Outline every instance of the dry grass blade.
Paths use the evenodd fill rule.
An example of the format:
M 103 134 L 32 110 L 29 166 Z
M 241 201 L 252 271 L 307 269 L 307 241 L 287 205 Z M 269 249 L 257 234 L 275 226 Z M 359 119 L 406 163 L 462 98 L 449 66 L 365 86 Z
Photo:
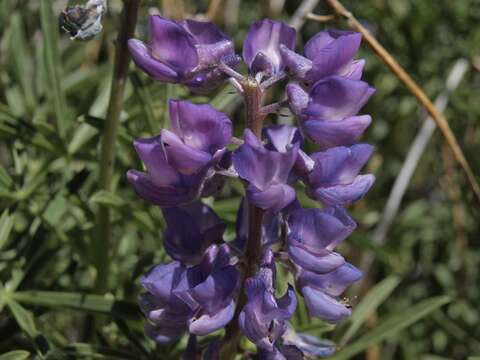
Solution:
M 453 154 L 455 159 L 461 166 L 466 176 L 471 188 L 480 203 L 480 186 L 477 181 L 470 166 L 465 157 L 445 117 L 435 106 L 423 91 L 399 64 L 366 28 L 337 0 L 326 0 L 330 7 L 334 10 L 335 14 L 346 19 L 351 28 L 361 33 L 364 39 L 378 56 L 390 69 L 406 86 L 422 105 L 430 115 L 440 130 Z M 317 15 L 309 14 L 306 18 L 318 21 Z

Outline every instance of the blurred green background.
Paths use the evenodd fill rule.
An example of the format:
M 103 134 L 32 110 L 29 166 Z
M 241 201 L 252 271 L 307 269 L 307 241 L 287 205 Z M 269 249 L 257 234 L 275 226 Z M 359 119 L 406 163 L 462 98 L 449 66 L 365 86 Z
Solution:
M 176 97 L 210 103 L 230 115 L 240 135 L 243 125 L 241 103 L 229 86 L 207 97 L 194 95 L 177 86 L 155 83 L 131 66 L 119 132 L 112 192 L 97 191 L 100 136 L 108 104 L 114 49 L 122 0 L 110 0 L 102 34 L 87 42 L 72 41 L 58 30 L 57 17 L 68 2 L 53 0 L 1 0 L 0 5 L 0 349 L 0 359 L 46 358 L 51 359 L 177 359 L 186 340 L 161 350 L 144 337 L 142 321 L 135 304 L 139 291 L 138 277 L 152 265 L 166 259 L 161 240 L 164 223 L 159 209 L 142 201 L 126 182 L 126 170 L 142 167 L 132 147 L 132 139 L 155 134 L 169 121 L 165 110 L 167 98 Z M 419 359 L 424 360 L 465 359 L 480 355 L 480 258 L 478 205 L 440 135 L 436 132 L 422 156 L 382 247 L 371 242 L 396 177 L 425 116 L 414 98 L 364 43 L 358 57 L 368 60 L 364 78 L 378 90 L 362 112 L 371 114 L 374 121 L 363 140 L 376 146 L 376 152 L 366 169 L 375 174 L 378 180 L 365 199 L 349 208 L 359 226 L 340 251 L 357 266 L 369 253 L 376 256 L 361 284 L 348 293 L 355 315 L 335 328 L 307 317 L 303 303 L 293 321 L 296 328 L 341 344 L 335 359 Z M 468 61 L 467 73 L 449 97 L 446 116 L 477 177 L 480 173 L 480 0 L 344 0 L 344 4 L 398 60 L 433 100 L 443 91 L 449 71 L 460 58 Z M 222 0 L 216 10 L 209 1 L 180 0 L 150 1 L 143 0 L 136 35 L 146 39 L 148 14 L 155 6 L 166 15 L 176 18 L 215 12 L 214 21 L 233 36 L 239 53 L 250 22 L 266 17 L 289 21 L 302 1 Z M 107 294 L 94 295 L 96 272 L 92 259 L 97 240 L 94 230 L 95 212 L 99 204 L 111 208 L 113 239 Z M 228 224 L 227 240 L 234 237 L 235 214 L 242 194 L 241 184 L 233 181 L 216 200 L 206 199 Z M 310 36 L 326 27 L 349 28 L 345 22 L 337 19 L 325 24 L 307 20 L 298 37 L 299 49 Z M 313 12 L 324 15 L 332 13 L 322 0 Z M 301 198 L 305 206 L 316 206 L 313 202 Z M 288 121 L 271 117 L 270 122 Z

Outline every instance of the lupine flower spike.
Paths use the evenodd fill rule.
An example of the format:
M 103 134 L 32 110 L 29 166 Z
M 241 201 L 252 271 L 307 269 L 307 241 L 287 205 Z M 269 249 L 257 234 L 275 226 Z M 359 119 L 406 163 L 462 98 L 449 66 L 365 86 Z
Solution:
M 295 51 L 296 30 L 281 22 L 265 19 L 252 24 L 243 45 L 243 58 L 249 73 L 244 75 L 235 70 L 241 58 L 235 54 L 232 40 L 211 23 L 192 20 L 177 22 L 155 15 L 150 18 L 150 42 L 130 39 L 130 51 L 137 66 L 155 81 L 180 84 L 195 92 L 209 93 L 228 80 L 244 99 L 247 121 L 242 140 L 232 138 L 232 123 L 226 115 L 210 106 L 175 100 L 169 102 L 171 128 L 162 130 L 157 136 L 135 140 L 134 146 L 145 167 L 145 171 L 131 170 L 126 174 L 139 196 L 162 209 L 166 224 L 162 245 L 174 261 L 154 266 L 140 281 L 145 291 L 140 298 L 140 306 L 147 319 L 145 329 L 147 335 L 160 344 L 172 343 L 189 334 L 184 359 L 232 359 L 239 347 L 239 332 L 256 346 L 258 359 L 301 359 L 329 355 L 335 351 L 335 345 L 307 334 L 297 333 L 289 321 L 295 312 L 298 296 L 302 296 L 310 315 L 329 323 L 335 323 L 352 314 L 351 306 L 340 297 L 349 284 L 361 279 L 362 273 L 335 249 L 356 229 L 356 223 L 347 213 L 346 206 L 361 199 L 374 183 L 374 175 L 359 173 L 373 153 L 373 146 L 356 142 L 371 123 L 371 116 L 358 114 L 375 90 L 361 79 L 365 61 L 353 58 L 361 43 L 361 34 L 335 30 L 321 31 L 306 43 L 303 56 Z M 229 176 L 238 178 L 245 185 L 245 196 L 238 208 L 235 240 L 228 242 L 223 237 L 226 227 L 221 215 L 202 202 L 203 198 L 217 195 Z M 287 105 L 295 116 L 298 125 L 263 125 L 264 118 Z M 272 85 L 286 79 L 285 100 L 264 106 L 265 94 Z M 297 183 L 302 183 L 306 195 L 320 204 L 317 208 L 302 209 L 296 193 Z M 198 338 L 217 331 L 226 327 L 225 337 L 202 345 Z M 291 284 L 282 284 L 276 275 L 278 265 L 290 271 Z M 314 142 L 318 150 L 310 155 L 302 149 L 307 141 Z M 285 289 L 279 296 L 277 288 Z

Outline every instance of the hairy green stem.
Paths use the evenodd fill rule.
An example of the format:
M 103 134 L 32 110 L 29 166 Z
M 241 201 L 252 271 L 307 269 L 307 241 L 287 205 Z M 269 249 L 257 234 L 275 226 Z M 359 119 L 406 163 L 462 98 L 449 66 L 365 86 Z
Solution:
M 124 0 L 124 5 L 121 16 L 120 27 L 117 38 L 110 98 L 102 136 L 99 170 L 99 190 L 111 191 L 112 179 L 114 168 L 116 146 L 116 142 L 121 111 L 123 107 L 124 90 L 127 79 L 130 58 L 128 50 L 128 39 L 133 37 L 137 19 L 138 10 L 141 0 Z M 107 278 L 109 269 L 109 265 L 112 229 L 111 230 L 110 214 L 109 207 L 100 204 L 96 216 L 96 236 L 93 240 L 92 244 L 94 263 L 97 270 L 97 275 L 95 287 L 98 292 L 104 292 L 107 288 Z
M 248 208 L 248 235 L 245 254 L 245 268 L 241 278 L 241 283 L 239 296 L 237 300 L 236 310 L 233 318 L 226 328 L 226 332 L 223 346 L 221 352 L 220 359 L 230 360 L 234 359 L 238 351 L 241 335 L 238 323 L 239 314 L 247 302 L 247 297 L 244 290 L 244 284 L 246 279 L 255 275 L 261 253 L 262 227 L 264 212 L 265 211 L 249 203 Z M 246 126 L 260 139 L 265 115 L 261 110 L 262 106 L 263 91 L 255 79 L 251 78 L 246 78 L 241 84 L 243 89 L 245 105 L 246 119 Z

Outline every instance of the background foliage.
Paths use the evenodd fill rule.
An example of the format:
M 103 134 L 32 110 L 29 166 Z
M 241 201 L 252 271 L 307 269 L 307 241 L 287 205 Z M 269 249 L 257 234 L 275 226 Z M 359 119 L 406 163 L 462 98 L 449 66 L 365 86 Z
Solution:
M 121 1 L 110 0 L 102 34 L 89 42 L 74 42 L 58 32 L 57 16 L 67 1 L 45 0 L 1 0 L 0 5 L 0 349 L 0 359 L 48 358 L 177 359 L 185 341 L 159 350 L 143 336 L 142 320 L 135 304 L 139 290 L 138 277 L 152 265 L 166 259 L 161 240 L 164 223 L 159 209 L 140 200 L 126 181 L 125 170 L 141 166 L 131 144 L 133 138 L 155 134 L 167 123 L 166 100 L 171 97 L 188 98 L 196 102 L 212 101 L 213 105 L 231 115 L 239 134 L 243 125 L 238 100 L 229 86 L 208 98 L 195 96 L 178 87 L 153 82 L 131 67 L 119 134 L 113 192 L 97 192 L 99 140 L 109 96 L 114 44 Z M 368 167 L 378 179 L 369 196 L 350 209 L 360 226 L 344 247 L 343 252 L 356 265 L 365 253 L 374 252 L 376 258 L 361 285 L 350 295 L 355 315 L 337 328 L 309 319 L 302 304 L 294 320 L 296 328 L 339 342 L 341 349 L 333 359 L 463 359 L 480 354 L 479 213 L 462 175 L 453 163 L 441 137 L 436 133 L 423 156 L 384 246 L 373 246 L 371 236 L 380 218 L 392 185 L 424 115 L 415 100 L 365 45 L 359 56 L 368 59 L 365 77 L 378 91 L 363 112 L 372 114 L 374 121 L 364 140 L 378 148 Z M 458 58 L 468 59 L 469 69 L 457 90 L 452 92 L 446 115 L 477 176 L 480 168 L 480 104 L 480 2 L 476 0 L 351 0 L 344 3 L 382 42 L 432 98 L 442 91 L 449 70 Z M 301 2 L 288 0 L 279 12 L 268 8 L 269 1 L 225 1 L 227 9 L 221 8 L 215 20 L 234 36 L 240 53 L 242 40 L 251 22 L 267 15 L 288 21 Z M 106 204 L 112 208 L 115 244 L 111 249 L 113 259 L 109 275 L 109 294 L 94 295 L 95 269 L 91 262 L 95 249 L 94 214 L 98 204 Z M 148 8 L 157 6 L 171 16 L 207 12 L 209 1 L 144 1 L 136 33 L 146 37 Z M 243 190 L 238 182 L 227 186 L 217 200 L 206 199 L 229 225 L 227 237 L 233 238 L 235 215 Z M 300 34 L 300 44 L 327 25 L 307 21 Z M 328 14 L 328 8 L 320 1 L 315 13 Z M 327 26 L 347 27 L 342 21 L 334 21 Z M 313 202 L 303 199 L 304 206 L 315 206 Z M 289 121 L 284 116 L 270 121 Z

